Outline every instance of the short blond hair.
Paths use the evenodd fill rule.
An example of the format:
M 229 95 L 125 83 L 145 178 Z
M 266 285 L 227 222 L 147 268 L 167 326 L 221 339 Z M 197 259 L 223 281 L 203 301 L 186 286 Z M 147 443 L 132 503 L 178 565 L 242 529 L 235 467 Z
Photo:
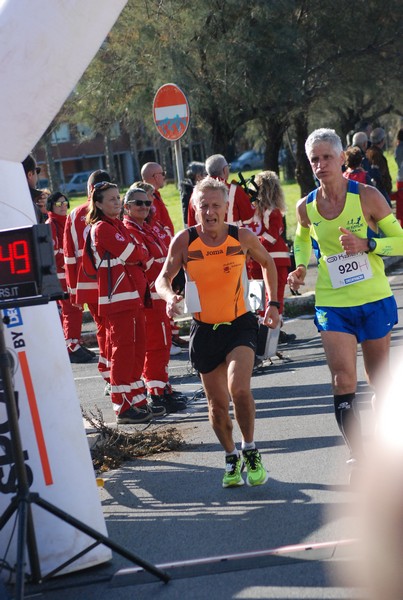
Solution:
M 192 196 L 192 201 L 196 209 L 203 194 L 207 190 L 217 190 L 222 192 L 223 198 L 226 203 L 228 202 L 228 191 L 227 187 L 224 182 L 212 177 L 207 176 L 196 184 L 193 191 Z

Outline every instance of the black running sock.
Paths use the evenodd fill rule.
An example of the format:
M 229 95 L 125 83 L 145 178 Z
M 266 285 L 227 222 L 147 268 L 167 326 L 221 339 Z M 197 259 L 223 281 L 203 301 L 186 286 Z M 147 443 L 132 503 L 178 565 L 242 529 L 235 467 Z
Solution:
M 357 458 L 361 457 L 363 453 L 362 444 L 360 420 L 355 407 L 355 393 L 347 393 L 349 394 L 334 395 L 334 406 L 337 423 L 346 443 L 350 450 L 352 457 Z

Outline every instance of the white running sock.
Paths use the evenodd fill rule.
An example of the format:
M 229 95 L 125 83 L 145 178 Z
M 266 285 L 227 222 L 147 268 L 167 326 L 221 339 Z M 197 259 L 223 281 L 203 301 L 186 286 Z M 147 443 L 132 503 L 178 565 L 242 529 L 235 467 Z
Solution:
M 254 449 L 256 448 L 255 443 L 256 442 L 247 443 L 243 441 L 242 442 L 242 450 L 249 450 Z

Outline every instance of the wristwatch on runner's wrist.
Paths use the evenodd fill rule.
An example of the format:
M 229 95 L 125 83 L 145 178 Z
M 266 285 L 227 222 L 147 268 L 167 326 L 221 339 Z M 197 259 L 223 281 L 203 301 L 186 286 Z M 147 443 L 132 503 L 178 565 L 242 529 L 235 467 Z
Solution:
M 367 242 L 368 246 L 368 252 L 373 252 L 376 250 L 377 244 L 375 239 L 373 238 L 369 238 Z

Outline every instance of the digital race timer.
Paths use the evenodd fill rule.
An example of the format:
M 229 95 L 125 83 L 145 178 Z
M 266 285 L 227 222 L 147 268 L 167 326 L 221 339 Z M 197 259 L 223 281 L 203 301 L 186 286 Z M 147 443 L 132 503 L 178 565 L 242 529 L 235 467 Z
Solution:
M 33 243 L 32 227 L 7 230 L 0 232 L 0 298 L 5 299 L 17 298 L 23 296 L 33 296 L 38 295 L 38 273 L 34 256 Z
M 25 298 L 41 296 L 48 296 L 51 300 L 62 296 L 62 290 L 56 272 L 52 237 L 50 227 L 44 223 L 32 226 L 5 230 L 0 231 L 0 302 L 9 301 Z

